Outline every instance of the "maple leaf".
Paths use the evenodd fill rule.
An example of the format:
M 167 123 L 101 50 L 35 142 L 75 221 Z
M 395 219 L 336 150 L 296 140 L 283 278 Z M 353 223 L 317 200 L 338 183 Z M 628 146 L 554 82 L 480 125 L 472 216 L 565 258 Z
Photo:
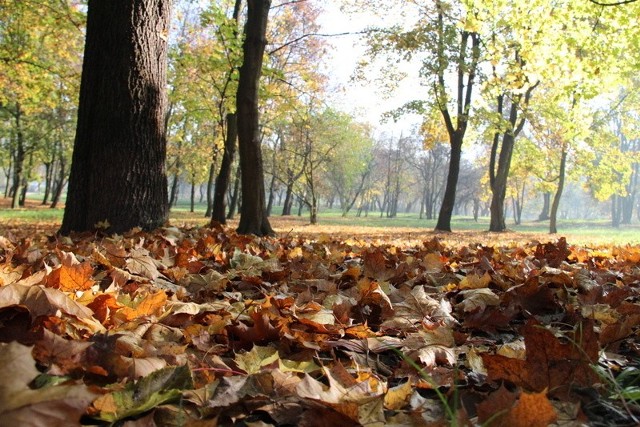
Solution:
M 126 261 L 126 267 L 129 272 L 145 277 L 152 280 L 158 279 L 161 275 L 158 269 L 160 263 L 150 256 L 150 254 L 148 250 L 144 248 L 134 248 L 130 253 Z
M 158 370 L 142 378 L 135 383 L 128 383 L 124 390 L 105 394 L 94 401 L 91 410 L 95 418 L 109 422 L 114 422 L 124 418 L 135 416 L 143 413 L 159 405 L 179 399 L 182 395 L 183 390 L 193 389 L 193 382 L 190 371 L 186 365 L 179 367 L 170 367 Z
M 425 330 L 414 333 L 408 334 L 403 343 L 404 345 L 402 350 L 411 357 L 417 357 L 425 366 L 430 367 L 440 364 L 447 363 L 452 366 L 455 364 L 456 358 L 455 343 L 451 329 L 442 325 L 432 330 Z
M 354 421 L 364 425 L 375 423 L 384 422 L 383 406 L 385 389 L 384 384 L 371 377 L 363 381 L 358 381 L 350 376 L 341 365 L 337 364 L 332 369 L 324 368 L 324 373 L 329 383 L 328 387 L 308 375 L 296 386 L 296 391 L 299 397 L 322 402 Z
M 483 311 L 488 306 L 492 306 L 499 305 L 500 299 L 493 291 L 487 288 L 481 288 L 479 289 L 471 289 L 462 291 L 458 294 L 463 297 L 463 301 L 456 305 L 456 308 L 460 308 L 464 312 Z
M 566 238 L 562 237 L 554 244 L 550 242 L 545 244 L 538 244 L 535 250 L 534 257 L 541 261 L 545 261 L 550 267 L 559 267 L 563 261 L 567 259 L 571 253 L 567 244 Z
M 15 267 L 9 262 L 4 264 L 0 265 L 0 286 L 4 286 L 12 284 L 18 281 L 22 278 L 23 273 L 27 267 L 26 265 L 19 265 Z
M 78 263 L 80 262 L 71 265 L 63 264 L 51 272 L 47 277 L 46 282 L 48 286 L 60 289 L 64 291 L 71 292 L 82 291 L 90 289 L 96 282 L 92 279 L 93 268 L 89 262 Z
M 272 347 L 253 346 L 253 348 L 248 352 L 237 354 L 235 358 L 235 361 L 238 367 L 247 373 L 251 374 L 259 372 L 263 366 L 267 366 L 279 360 L 278 350 Z
M 402 291 L 395 292 L 390 295 L 390 299 L 393 303 L 394 316 L 381 325 L 385 328 L 394 328 L 405 329 L 412 328 L 416 325 L 424 321 L 440 322 L 449 326 L 454 326 L 458 324 L 457 320 L 451 315 L 452 309 L 451 305 L 448 300 L 442 298 L 438 300 L 427 294 L 424 286 L 415 286 L 409 293 Z
M 585 321 L 577 327 L 572 340 L 565 343 L 561 342 L 552 332 L 541 326 L 534 320 L 529 320 L 523 330 L 526 356 L 525 360 L 511 358 L 499 355 L 482 354 L 482 358 L 490 380 L 507 380 L 528 390 L 538 392 L 547 389 L 552 396 L 567 398 L 570 393 L 570 385 L 574 385 L 586 387 L 592 386 L 598 379 L 590 366 L 597 361 L 599 348 L 592 321 Z

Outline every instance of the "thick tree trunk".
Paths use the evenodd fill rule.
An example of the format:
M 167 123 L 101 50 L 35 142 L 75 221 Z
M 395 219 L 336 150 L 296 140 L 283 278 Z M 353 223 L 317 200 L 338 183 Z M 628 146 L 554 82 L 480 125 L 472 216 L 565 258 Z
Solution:
M 553 234 L 557 233 L 557 214 L 559 207 L 560 201 L 564 187 L 566 168 L 567 151 L 563 149 L 561 155 L 561 159 L 559 171 L 558 185 L 554 196 L 550 211 L 550 233 Z
M 226 197 L 229 186 L 233 161 L 235 156 L 237 137 L 237 117 L 235 113 L 230 113 L 226 115 L 226 131 L 224 152 L 219 172 L 216 178 L 211 220 L 222 224 L 226 224 Z
M 459 175 L 462 150 L 463 137 L 456 133 L 450 137 L 451 149 L 449 167 L 444 195 L 438 217 L 438 220 L 435 229 L 437 231 L 451 231 L 451 221 L 455 204 L 457 183 Z
M 237 96 L 238 132 L 240 163 L 241 169 L 242 201 L 240 222 L 237 231 L 241 234 L 253 234 L 259 236 L 271 235 L 275 234 L 269 223 L 266 213 L 264 178 L 259 125 L 258 98 L 259 82 L 262 70 L 263 57 L 266 44 L 266 30 L 271 0 L 248 0 L 248 10 L 243 47 L 243 54 L 244 62 L 240 69 Z
M 98 222 L 109 223 L 107 232 L 120 233 L 137 226 L 147 229 L 159 228 L 168 218 L 167 181 L 165 171 L 166 145 L 165 121 L 166 97 L 167 34 L 169 27 L 170 0 L 89 0 L 84 61 L 82 74 L 77 127 L 66 207 L 60 232 L 64 234 L 74 231 L 92 230 Z

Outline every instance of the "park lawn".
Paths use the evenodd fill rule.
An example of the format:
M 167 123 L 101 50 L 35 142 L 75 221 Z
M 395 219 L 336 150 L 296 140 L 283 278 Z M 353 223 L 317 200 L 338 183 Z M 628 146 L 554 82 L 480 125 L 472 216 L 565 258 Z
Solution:
M 487 231 L 489 227 L 489 218 L 479 218 L 477 222 L 470 217 L 454 217 L 452 221 L 453 233 L 434 233 L 436 220 L 419 219 L 418 214 L 399 213 L 396 218 L 387 218 L 376 212 L 358 218 L 353 212 L 344 217 L 339 210 L 327 210 L 319 212 L 319 224 L 311 225 L 307 214 L 290 216 L 272 215 L 270 221 L 278 236 L 301 236 L 309 238 L 317 238 L 324 235 L 343 240 L 351 238 L 376 244 L 385 242 L 409 246 L 434 237 L 454 245 L 477 243 L 488 245 L 497 245 L 512 244 L 534 241 L 554 241 L 564 236 L 570 244 L 588 246 L 620 246 L 640 244 L 640 223 L 613 228 L 608 220 L 560 220 L 558 224 L 559 233 L 555 235 L 548 234 L 548 222 L 526 221 L 519 225 L 508 223 L 509 231 L 502 233 L 492 233 Z M 35 233 L 54 234 L 62 221 L 63 208 L 51 209 L 40 204 L 38 200 L 28 199 L 26 208 L 9 209 L 10 200 L 0 198 L 0 234 L 10 231 L 21 234 L 20 229 L 31 234 Z M 183 203 L 172 209 L 170 213 L 170 224 L 179 227 L 195 227 L 208 225 L 208 220 L 204 216 L 205 210 L 201 204 L 196 205 L 195 212 L 189 212 L 189 206 Z M 229 221 L 228 228 L 233 230 L 238 222 L 237 214 L 235 219 Z

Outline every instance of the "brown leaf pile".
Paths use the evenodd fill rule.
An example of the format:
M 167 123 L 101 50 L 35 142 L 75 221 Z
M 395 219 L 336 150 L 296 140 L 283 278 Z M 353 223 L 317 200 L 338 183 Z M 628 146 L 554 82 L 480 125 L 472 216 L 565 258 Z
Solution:
M 638 419 L 637 406 L 612 401 L 594 366 L 603 367 L 614 375 L 640 359 L 639 247 L 589 249 L 570 246 L 564 241 L 495 247 L 476 245 L 448 247 L 436 238 L 411 247 L 365 245 L 358 241 L 339 241 L 323 235 L 311 240 L 300 238 L 262 239 L 240 236 L 220 228 L 164 229 L 151 233 L 136 231 L 120 236 L 77 235 L 65 237 L 0 238 L 0 417 L 6 425 L 36 426 L 101 425 L 115 424 L 131 426 L 272 425 L 332 426 L 365 425 L 441 425 L 449 421 L 466 425 L 543 426 L 555 423 L 635 425 Z

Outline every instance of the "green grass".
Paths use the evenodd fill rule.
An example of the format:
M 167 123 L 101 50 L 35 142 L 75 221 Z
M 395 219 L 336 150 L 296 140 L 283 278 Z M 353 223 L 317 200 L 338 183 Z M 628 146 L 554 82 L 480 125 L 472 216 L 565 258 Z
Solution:
M 569 243 L 582 244 L 610 244 L 615 245 L 640 244 L 640 224 L 636 223 L 616 228 L 611 227 L 609 220 L 558 220 L 558 236 L 566 236 Z M 394 218 L 381 217 L 379 212 L 371 212 L 366 216 L 356 217 L 356 211 L 351 212 L 344 218 L 340 210 L 323 208 L 319 214 L 319 224 L 331 226 L 348 226 L 385 228 L 389 227 L 419 229 L 430 231 L 435 228 L 436 220 L 420 219 L 418 213 L 400 213 Z M 62 219 L 63 209 L 51 209 L 44 207 L 33 209 L 0 209 L 0 222 L 48 222 L 60 223 Z M 204 216 L 205 208 L 204 204 L 196 204 L 194 213 L 189 212 L 189 202 L 183 201 L 171 209 L 170 218 L 177 223 L 206 224 L 207 220 Z M 479 218 L 477 222 L 470 217 L 453 217 L 451 226 L 454 231 L 467 231 L 484 232 L 489 229 L 489 218 Z M 529 233 L 533 235 L 548 235 L 549 222 L 526 221 L 516 226 L 508 218 L 507 223 L 509 230 L 520 233 Z M 273 211 L 273 217 L 278 218 L 282 208 L 277 206 Z M 303 223 L 308 221 L 308 212 L 304 211 L 300 219 Z M 38 201 L 38 197 L 34 197 L 30 200 Z M 298 212 L 294 208 L 294 216 Z

